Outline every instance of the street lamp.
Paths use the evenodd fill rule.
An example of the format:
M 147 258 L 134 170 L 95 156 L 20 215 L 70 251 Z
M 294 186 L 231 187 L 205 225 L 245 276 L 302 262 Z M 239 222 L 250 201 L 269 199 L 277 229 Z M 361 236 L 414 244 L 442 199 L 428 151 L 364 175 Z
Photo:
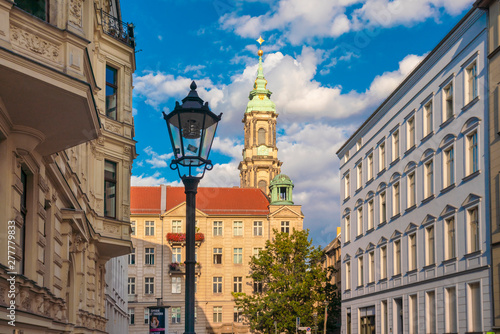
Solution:
M 166 121 L 173 150 L 174 158 L 170 164 L 170 168 L 177 171 L 185 187 L 186 201 L 186 257 L 185 266 L 186 270 L 185 317 L 185 334 L 194 334 L 195 312 L 195 225 L 196 195 L 199 182 L 203 177 L 206 170 L 210 170 L 214 167 L 208 158 L 218 123 L 221 119 L 222 113 L 218 116 L 211 112 L 208 106 L 208 102 L 204 102 L 198 95 L 196 83 L 193 81 L 190 86 L 191 91 L 182 101 L 182 106 L 177 101 L 173 111 L 167 115 L 163 111 L 163 117 Z

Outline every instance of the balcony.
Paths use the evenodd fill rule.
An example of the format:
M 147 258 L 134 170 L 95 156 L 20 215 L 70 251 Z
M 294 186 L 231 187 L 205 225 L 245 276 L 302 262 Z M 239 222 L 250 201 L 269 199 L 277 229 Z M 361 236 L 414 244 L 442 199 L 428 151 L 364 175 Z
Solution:
M 169 274 L 170 276 L 175 275 L 185 275 L 186 268 L 184 263 L 180 263 L 174 262 L 169 264 Z M 201 264 L 197 263 L 196 262 L 195 269 L 195 273 L 196 275 L 200 275 L 201 273 Z
M 121 42 L 135 49 L 134 27 L 132 23 L 128 23 L 124 22 L 104 11 L 96 8 L 96 12 L 98 16 L 98 21 L 102 27 L 104 33 Z
M 167 235 L 167 239 L 168 243 L 172 246 L 176 245 L 177 246 L 184 246 L 186 243 L 186 234 L 184 233 L 168 233 Z M 204 234 L 202 233 L 196 233 L 195 236 L 195 240 L 196 246 L 198 246 L 199 247 L 204 240 Z

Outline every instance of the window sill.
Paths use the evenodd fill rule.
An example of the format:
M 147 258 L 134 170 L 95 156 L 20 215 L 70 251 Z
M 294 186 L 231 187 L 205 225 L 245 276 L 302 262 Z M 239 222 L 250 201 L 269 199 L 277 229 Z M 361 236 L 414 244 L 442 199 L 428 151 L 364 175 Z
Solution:
M 397 158 L 393 160 L 390 164 L 390 167 L 394 166 L 396 164 L 400 161 L 400 157 L 397 157 Z
M 452 184 L 441 190 L 440 193 L 443 194 L 455 188 L 455 183 L 452 183 Z
M 411 211 L 415 209 L 417 207 L 416 204 L 411 205 L 413 206 L 408 207 L 405 211 L 406 213 Z
M 406 153 L 405 151 L 405 156 L 409 155 L 409 154 L 415 150 L 416 146 L 415 143 L 414 145 L 407 149 Z
M 344 293 L 350 293 L 351 291 L 351 289 L 349 288 L 345 290 L 344 289 Z
M 470 253 L 464 254 L 464 257 L 467 258 L 473 257 L 476 256 L 481 255 L 481 250 L 477 250 L 479 251 L 475 251 Z
M 396 274 L 392 276 L 392 279 L 401 278 L 401 274 L 399 273 L 400 274 Z
M 440 127 L 441 129 L 445 127 L 452 122 L 455 118 L 456 117 L 454 113 L 453 115 L 441 124 Z
M 355 195 L 356 195 L 364 188 L 362 186 L 358 188 L 355 190 Z
M 394 220 L 398 219 L 401 215 L 402 214 L 398 213 L 396 214 L 391 217 L 391 221 Z
M 423 204 L 427 203 L 429 202 L 435 198 L 434 194 L 433 194 L 429 196 L 420 202 Z
M 379 281 L 379 283 L 387 282 L 387 278 L 381 278 Z
M 454 258 L 447 259 L 443 261 L 442 260 L 442 264 L 447 265 L 445 264 L 449 264 L 455 262 L 456 262 L 457 258 L 456 257 L 452 257 Z
M 431 269 L 431 268 L 435 268 L 436 266 L 436 264 L 434 263 L 430 264 L 429 264 L 423 267 L 424 270 Z
M 378 225 L 378 227 L 382 227 L 383 226 L 388 223 L 386 222 L 388 221 L 383 221 L 384 222 L 380 222 Z
M 406 275 L 409 275 L 417 272 L 419 270 L 417 269 L 413 269 L 408 271 L 407 271 Z
M 431 131 L 431 132 L 422 138 L 421 141 L 422 143 L 426 141 L 431 137 L 433 136 L 434 132 L 435 131 Z
M 470 174 L 462 179 L 463 182 L 466 182 L 472 179 L 481 173 L 481 171 L 479 170 L 475 172 L 471 174 Z
M 345 241 L 343 245 L 344 245 L 344 247 L 350 244 L 351 241 L 349 240 L 350 241 Z
M 368 282 L 366 285 L 366 287 L 374 286 L 375 284 L 374 280 L 373 282 Z
M 359 284 L 356 288 L 356 290 L 364 289 L 364 285 L 362 283 L 360 286 Z
M 345 203 L 346 202 L 350 199 L 350 196 L 346 196 L 348 197 L 344 198 L 343 202 Z
M 358 234 L 360 235 L 357 235 L 355 240 L 357 240 L 363 237 L 363 234 Z
M 377 176 L 379 176 L 383 174 L 386 170 L 385 166 L 383 169 L 378 172 Z
M 465 111 L 469 109 L 480 100 L 479 96 L 476 96 L 474 99 L 469 102 L 463 107 L 461 108 L 463 109 L 460 110 Z
M 368 229 L 365 234 L 368 234 L 374 231 L 374 230 L 373 226 L 372 228 Z
M 372 176 L 370 179 L 366 181 L 366 186 L 373 182 L 374 180 L 374 179 Z

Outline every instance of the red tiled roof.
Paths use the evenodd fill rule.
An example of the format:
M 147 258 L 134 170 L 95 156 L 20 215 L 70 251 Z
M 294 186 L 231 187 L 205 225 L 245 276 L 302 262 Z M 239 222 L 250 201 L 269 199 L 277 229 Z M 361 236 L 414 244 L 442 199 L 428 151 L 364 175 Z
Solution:
M 260 189 L 248 188 L 199 187 L 196 198 L 196 206 L 198 210 L 210 215 L 265 215 L 269 214 L 269 202 L 266 196 Z M 185 195 L 183 187 L 167 187 L 167 198 L 166 209 L 167 211 L 184 202 L 185 202 Z
M 157 187 L 131 187 L 131 214 L 161 214 L 161 187 L 159 186 Z

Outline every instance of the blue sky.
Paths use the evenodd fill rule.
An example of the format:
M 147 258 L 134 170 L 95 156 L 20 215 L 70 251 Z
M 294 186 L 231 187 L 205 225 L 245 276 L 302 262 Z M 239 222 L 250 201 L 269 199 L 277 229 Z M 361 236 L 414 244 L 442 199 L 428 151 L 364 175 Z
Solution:
M 141 1 L 121 0 L 123 20 L 134 23 L 137 42 L 133 101 L 138 157 L 134 163 L 132 185 L 180 185 L 178 175 L 170 170 L 171 148 L 165 123 L 160 111 L 170 111 L 188 93 L 191 80 L 196 80 L 200 97 L 208 102 L 214 114 L 224 113 L 210 157 L 215 168 L 206 174 L 200 186 L 239 186 L 239 165 L 243 145 L 243 114 L 256 76 L 258 43 L 254 41 L 263 35 L 264 72 L 278 112 L 278 157 L 283 162 L 282 171 L 294 180 L 294 202 L 303 206 L 304 227 L 310 229 L 315 244 L 324 246 L 335 237 L 336 226 L 340 226 L 339 201 L 339 162 L 335 153 L 341 145 L 411 71 L 439 42 L 471 7 L 473 0 L 172 0 L 149 0 L 147 6 Z

